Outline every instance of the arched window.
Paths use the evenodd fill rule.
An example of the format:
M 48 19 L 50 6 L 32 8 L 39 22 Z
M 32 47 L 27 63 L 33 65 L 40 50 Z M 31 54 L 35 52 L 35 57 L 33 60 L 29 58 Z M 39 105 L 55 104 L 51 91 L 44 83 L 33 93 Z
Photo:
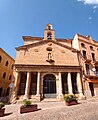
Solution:
M 84 43 L 81 43 L 81 47 L 86 48 Z
M 8 66 L 8 62 L 7 60 L 5 66 Z
M 6 72 L 3 73 L 3 78 L 5 79 L 6 76 Z
M 90 50 L 93 50 L 93 48 L 94 47 L 90 46 Z
M 52 39 L 52 35 L 50 31 L 47 35 L 47 39 L 50 40 Z
M 13 64 L 11 68 L 12 70 L 13 68 Z
M 9 80 L 11 80 L 12 76 L 11 74 L 9 77 Z
M 51 60 L 52 58 L 52 57 L 51 53 L 48 53 L 48 60 Z
M 48 30 L 51 30 L 51 26 L 48 26 Z
M 0 58 L 0 64 L 2 60 L 2 59 L 1 55 Z

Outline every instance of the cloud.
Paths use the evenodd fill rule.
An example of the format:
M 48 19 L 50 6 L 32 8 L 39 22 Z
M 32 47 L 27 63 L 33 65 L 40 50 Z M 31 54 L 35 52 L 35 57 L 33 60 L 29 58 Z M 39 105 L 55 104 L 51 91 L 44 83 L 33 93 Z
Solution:
M 84 4 L 97 5 L 98 5 L 98 0 L 78 0 L 76 1 L 83 2 L 84 2 Z
M 93 18 L 91 17 L 87 18 L 90 20 Z
M 97 5 L 94 5 L 93 8 L 93 13 L 97 12 L 96 11 L 97 6 L 98 7 Z
M 96 11 L 97 6 L 98 8 L 98 0 L 77 0 L 78 2 L 82 2 L 86 5 L 92 5 L 93 7 L 93 13 L 97 12 Z
M 96 5 L 92 7 L 94 8 L 92 9 L 96 9 L 98 6 Z

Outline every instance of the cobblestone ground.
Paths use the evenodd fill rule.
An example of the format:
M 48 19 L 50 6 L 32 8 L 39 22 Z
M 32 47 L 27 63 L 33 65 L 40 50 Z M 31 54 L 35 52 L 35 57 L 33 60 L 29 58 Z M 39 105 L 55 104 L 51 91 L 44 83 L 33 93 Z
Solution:
M 87 100 L 83 100 L 79 101 L 79 104 L 77 105 L 70 106 L 66 106 L 64 102 L 43 102 L 37 103 L 39 107 L 40 108 L 42 109 L 35 112 L 21 114 L 19 113 L 19 109 L 21 105 L 21 104 L 6 105 L 6 112 L 4 117 L 0 117 L 0 120 L 98 120 L 98 98 L 94 97 L 96 98 L 94 98 Z

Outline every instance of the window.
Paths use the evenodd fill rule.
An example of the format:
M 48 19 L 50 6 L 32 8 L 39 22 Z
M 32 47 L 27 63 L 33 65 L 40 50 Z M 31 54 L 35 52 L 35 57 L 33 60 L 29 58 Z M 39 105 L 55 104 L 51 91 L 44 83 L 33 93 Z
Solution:
M 94 53 L 90 53 L 92 54 L 92 60 L 95 61 L 95 54 Z
M 52 34 L 49 32 L 47 35 L 47 39 L 50 40 L 52 39 Z
M 52 51 L 52 48 L 51 47 L 47 47 L 46 50 L 48 51 Z
M 90 46 L 90 50 L 93 50 L 93 48 L 94 47 Z
M 89 75 L 90 75 L 90 71 L 89 66 L 88 64 L 85 64 L 86 70 L 86 74 Z
M 13 64 L 11 68 L 12 70 L 13 68 Z
M 0 64 L 2 60 L 2 59 L 1 55 L 0 58 Z
M 5 71 L 3 74 L 3 78 L 5 79 L 6 75 Z
M 51 26 L 48 26 L 48 30 L 51 30 Z
M 7 60 L 5 66 L 8 66 L 8 62 Z
M 48 60 L 51 60 L 52 58 L 52 57 L 51 53 L 48 53 Z
M 11 80 L 12 76 L 11 74 L 9 77 L 9 80 Z
M 86 48 L 84 43 L 81 43 L 81 47 L 82 47 Z
M 86 51 L 82 50 L 84 51 L 82 51 L 84 59 L 86 59 Z
M 97 77 L 98 75 L 98 66 L 95 66 L 96 72 Z

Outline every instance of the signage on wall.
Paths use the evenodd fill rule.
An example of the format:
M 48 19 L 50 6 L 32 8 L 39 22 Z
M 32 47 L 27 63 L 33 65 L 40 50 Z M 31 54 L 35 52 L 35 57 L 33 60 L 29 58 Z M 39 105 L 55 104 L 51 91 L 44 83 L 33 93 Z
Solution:
M 11 82 L 9 85 L 10 88 L 13 88 L 14 86 L 13 82 L 12 84 Z

